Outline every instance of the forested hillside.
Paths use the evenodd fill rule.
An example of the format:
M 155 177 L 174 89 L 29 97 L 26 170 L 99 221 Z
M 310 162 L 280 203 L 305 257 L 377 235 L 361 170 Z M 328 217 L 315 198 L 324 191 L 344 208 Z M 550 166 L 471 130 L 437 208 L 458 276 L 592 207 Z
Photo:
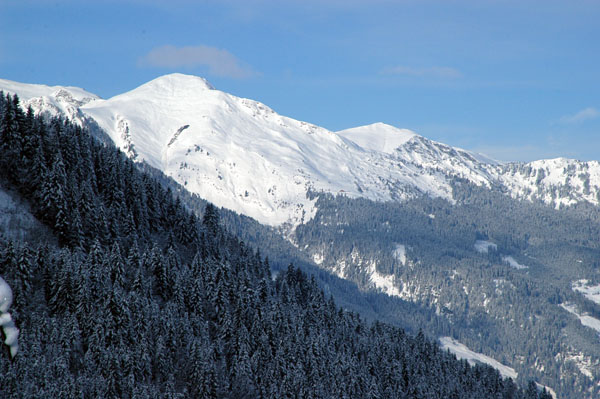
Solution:
M 596 285 L 600 255 L 600 213 L 596 207 L 587 204 L 556 210 L 542 204 L 511 199 L 501 193 L 457 181 L 453 189 L 458 203 L 424 197 L 402 203 L 383 203 L 318 194 L 318 212 L 314 220 L 298 227 L 293 238 L 295 244 L 327 270 L 356 283 L 365 290 L 379 290 L 396 297 L 429 307 L 439 317 L 418 321 L 431 333 L 440 337 L 451 335 L 469 347 L 516 369 L 524 380 L 532 378 L 555 389 L 567 398 L 597 397 L 598 331 L 583 323 L 582 316 L 596 321 L 600 315 L 600 306 L 573 290 L 573 283 L 584 279 Z M 578 309 L 579 318 L 572 314 L 566 309 Z
M 318 288 L 314 280 L 292 266 L 273 279 L 267 259 L 220 227 L 218 210 L 209 204 L 201 220 L 184 208 L 181 201 L 115 149 L 97 142 L 80 128 L 60 119 L 45 120 L 20 110 L 17 98 L 0 96 L 0 155 L 1 191 L 47 226 L 29 225 L 25 232 L 8 223 L 0 238 L 0 273 L 12 287 L 16 299 L 11 312 L 20 330 L 20 350 L 12 361 L 7 354 L 0 357 L 0 396 L 14 398 L 211 398 L 218 397 L 311 398 L 340 397 L 399 398 L 548 398 L 531 383 L 523 390 L 488 366 L 472 367 L 444 352 L 422 335 L 410 336 L 399 329 L 380 323 L 368 324 L 357 315 L 340 309 Z

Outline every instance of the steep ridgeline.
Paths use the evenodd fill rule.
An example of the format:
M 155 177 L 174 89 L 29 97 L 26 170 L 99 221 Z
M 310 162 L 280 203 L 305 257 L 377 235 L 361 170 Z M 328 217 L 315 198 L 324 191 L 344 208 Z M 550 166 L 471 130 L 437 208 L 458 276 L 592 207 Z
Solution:
M 158 78 L 129 92 L 104 100 L 80 89 L 32 85 L 0 80 L 0 89 L 21 95 L 24 107 L 31 106 L 35 111 L 67 116 L 80 125 L 99 127 L 132 159 L 145 162 L 172 177 L 189 190 L 214 203 L 248 216 L 270 226 L 297 225 L 312 219 L 316 213 L 315 202 L 306 196 L 309 191 L 330 193 L 381 201 L 404 200 L 425 194 L 453 201 L 452 179 L 458 177 L 483 187 L 500 189 L 514 198 L 539 200 L 556 207 L 586 201 L 598 205 L 600 188 L 600 164 L 559 159 L 522 164 L 502 165 L 485 157 L 429 140 L 410 131 L 379 123 L 335 133 L 308 123 L 281 116 L 259 102 L 241 98 L 216 90 L 204 79 L 188 75 L 173 74 Z
M 242 242 L 220 229 L 218 209 L 208 204 L 201 222 L 184 208 L 180 201 L 116 149 L 97 142 L 79 127 L 57 118 L 47 123 L 41 118 L 21 111 L 17 100 L 0 95 L 0 180 L 3 192 L 25 214 L 27 209 L 48 227 L 37 234 L 35 244 L 13 230 L 0 236 L 0 274 L 11 285 L 14 295 L 13 317 L 20 331 L 19 351 L 14 360 L 0 355 L 0 398 L 61 397 L 109 398 L 282 398 L 287 397 L 320 398 L 342 397 L 363 398 L 476 398 L 547 399 L 551 396 L 531 382 L 523 390 L 492 368 L 460 361 L 420 334 L 413 337 L 399 329 L 381 323 L 367 324 L 357 315 L 338 308 L 308 276 L 291 266 L 273 279 L 268 262 Z

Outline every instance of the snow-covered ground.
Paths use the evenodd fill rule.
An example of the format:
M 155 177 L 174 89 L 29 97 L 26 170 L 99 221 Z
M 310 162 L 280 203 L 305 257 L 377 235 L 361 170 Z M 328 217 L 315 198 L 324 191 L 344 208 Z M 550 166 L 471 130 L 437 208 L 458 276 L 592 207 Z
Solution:
M 551 395 L 553 399 L 557 399 L 557 395 L 555 391 L 551 388 L 549 387 L 536 382 L 537 387 L 541 390 L 544 389 Z
M 375 285 L 375 287 L 388 295 L 393 296 L 400 297 L 401 295 L 400 291 L 394 284 L 394 275 L 386 275 L 379 273 L 376 269 L 376 262 L 372 261 L 369 265 L 368 271 L 370 278 L 371 282 Z
M 497 245 L 489 241 L 483 240 L 476 240 L 474 244 L 474 247 L 477 252 L 482 253 L 488 253 L 490 249 L 495 250 L 497 250 Z
M 572 289 L 576 292 L 578 292 L 584 295 L 584 297 L 600 305 L 600 285 L 590 285 L 590 280 L 582 279 L 572 283 Z
M 581 279 L 572 283 L 572 289 L 576 292 L 583 294 L 585 298 L 600 305 L 600 285 L 590 285 L 589 280 Z M 583 314 L 578 311 L 575 305 L 567 303 L 560 304 L 562 308 L 578 317 L 582 325 L 593 329 L 600 334 L 600 319 L 594 317 L 584 313 Z
M 519 263 L 511 256 L 504 256 L 503 255 L 502 260 L 512 267 L 518 269 L 526 269 L 529 267 Z
M 457 358 L 467 360 L 472 365 L 479 363 L 484 363 L 498 370 L 502 376 L 514 379 L 517 379 L 518 374 L 514 369 L 501 363 L 490 357 L 483 354 L 472 351 L 468 347 L 456 340 L 450 337 L 442 337 L 439 339 L 443 349 L 449 351 L 457 356 Z
M 600 333 L 600 320 L 594 317 L 590 316 L 586 314 L 580 314 L 575 306 L 575 305 L 564 303 L 560 305 L 562 308 L 578 317 L 582 325 L 591 328 Z
M 567 361 L 573 362 L 582 374 L 593 380 L 594 376 L 593 370 L 598 370 L 598 363 L 593 361 L 592 361 L 591 357 L 584 354 L 580 352 L 576 353 L 571 352 L 566 354 L 563 358 Z M 561 357 L 562 355 L 558 353 L 557 357 Z
M 497 251 L 497 245 L 491 241 L 483 240 L 475 240 L 474 247 L 476 251 L 483 254 L 487 254 L 491 250 Z M 519 263 L 511 256 L 502 256 L 502 260 L 510 266 L 517 269 L 525 269 L 529 267 Z

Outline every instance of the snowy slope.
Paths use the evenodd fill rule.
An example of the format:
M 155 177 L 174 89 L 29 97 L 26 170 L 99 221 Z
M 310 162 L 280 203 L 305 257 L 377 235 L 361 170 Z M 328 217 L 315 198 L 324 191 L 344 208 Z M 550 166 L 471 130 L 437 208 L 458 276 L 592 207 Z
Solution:
M 443 349 L 449 351 L 457 356 L 457 358 L 467 360 L 470 364 L 474 365 L 478 363 L 484 363 L 498 370 L 503 377 L 508 378 L 517 379 L 518 374 L 514 369 L 501 363 L 490 357 L 471 350 L 463 344 L 450 337 L 442 337 L 439 339 Z
M 303 223 L 314 215 L 314 201 L 306 197 L 309 190 L 328 192 L 356 197 L 361 196 L 376 200 L 399 200 L 422 193 L 452 199 L 451 189 L 444 174 L 424 172 L 416 165 L 405 163 L 386 153 L 367 149 L 339 135 L 314 125 L 278 115 L 268 107 L 258 102 L 233 96 L 215 89 L 203 79 L 192 76 L 173 74 L 156 79 L 134 90 L 107 100 L 97 100 L 81 107 L 84 114 L 94 119 L 128 155 L 163 170 L 191 191 L 217 204 L 252 217 L 265 224 L 274 225 Z
M 126 154 L 137 161 L 144 161 L 171 176 L 189 190 L 214 203 L 252 217 L 265 224 L 276 226 L 288 223 L 293 226 L 308 220 L 315 214 L 314 201 L 306 196 L 309 191 L 321 191 L 381 201 L 402 200 L 422 194 L 454 200 L 450 183 L 452 177 L 460 177 L 481 186 L 504 188 L 512 197 L 530 200 L 538 199 L 558 207 L 584 201 L 597 204 L 600 197 L 600 163 L 560 159 L 503 165 L 476 154 L 429 140 L 411 131 L 379 123 L 334 133 L 323 128 L 279 115 L 264 104 L 218 91 L 202 78 L 179 74 L 172 74 L 158 78 L 131 91 L 105 100 L 78 88 L 32 85 L 0 80 L 0 90 L 19 94 L 25 107 L 32 106 L 35 111 L 51 115 L 63 114 L 82 125 L 93 123 L 101 127 Z
M 464 178 L 479 185 L 490 186 L 490 182 L 494 180 L 495 163 L 482 163 L 477 155 L 464 150 L 427 139 L 409 130 L 401 129 L 382 123 L 375 124 L 344 130 L 337 133 L 372 151 L 387 154 L 394 167 L 414 169 L 421 181 L 426 181 L 428 177 L 441 173 L 446 175 Z
M 584 201 L 597 205 L 600 203 L 600 162 L 596 161 L 585 162 L 563 158 L 541 160 L 523 164 L 514 163 L 500 167 L 497 173 L 504 187 L 516 198 L 529 200 L 538 199 L 557 208 L 563 205 L 572 205 Z

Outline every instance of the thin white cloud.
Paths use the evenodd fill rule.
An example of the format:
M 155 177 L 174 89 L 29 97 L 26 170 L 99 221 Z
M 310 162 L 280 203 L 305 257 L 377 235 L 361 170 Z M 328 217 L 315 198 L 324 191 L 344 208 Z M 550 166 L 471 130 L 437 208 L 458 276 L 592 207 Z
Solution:
M 588 120 L 596 119 L 596 118 L 600 117 L 600 111 L 592 107 L 588 107 L 572 115 L 567 115 L 560 118 L 560 122 L 564 124 L 579 124 L 584 122 Z
M 193 46 L 177 47 L 170 45 L 165 45 L 153 49 L 139 60 L 139 66 L 148 66 L 168 68 L 187 68 L 204 67 L 208 68 L 208 73 L 215 76 L 237 78 L 246 78 L 258 75 L 251 68 L 245 65 L 236 57 L 227 50 L 217 48 L 203 45 Z
M 387 75 L 399 75 L 421 77 L 451 78 L 459 78 L 463 76 L 459 70 L 449 67 L 440 66 L 436 66 L 424 68 L 417 68 L 405 66 L 397 66 L 393 67 L 384 68 L 380 73 Z

